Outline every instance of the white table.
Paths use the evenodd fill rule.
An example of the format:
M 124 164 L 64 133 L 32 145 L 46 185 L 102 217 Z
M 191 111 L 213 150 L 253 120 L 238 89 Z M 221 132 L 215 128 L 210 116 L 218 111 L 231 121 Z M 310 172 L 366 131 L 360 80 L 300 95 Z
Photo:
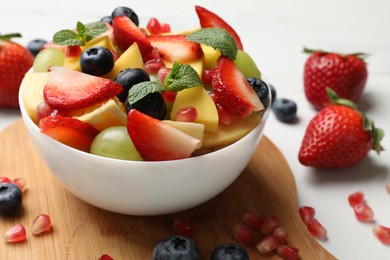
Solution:
M 307 56 L 302 53 L 303 47 L 317 48 L 342 52 L 354 52 L 363 51 L 372 55 L 367 59 L 369 76 L 364 95 L 359 105 L 370 116 L 388 133 L 382 143 L 385 148 L 390 149 L 390 123 L 389 119 L 390 97 L 390 1 L 384 0 L 345 0 L 312 1 L 306 0 L 290 1 L 286 0 L 262 1 L 258 0 L 224 1 L 147 1 L 143 0 L 123 1 L 54 1 L 39 0 L 35 1 L 22 0 L 3 3 L 0 10 L 0 21 L 1 33 L 20 32 L 25 36 L 17 41 L 24 44 L 35 38 L 49 39 L 57 30 L 74 27 L 77 21 L 90 22 L 109 14 L 115 7 L 129 4 L 139 15 L 141 24 L 145 25 L 149 17 L 153 16 L 171 24 L 174 31 L 198 26 L 198 21 L 194 9 L 195 4 L 203 6 L 217 13 L 232 25 L 240 35 L 246 51 L 251 54 L 268 80 L 277 88 L 278 96 L 292 99 L 298 103 L 298 122 L 291 124 L 280 123 L 271 113 L 265 133 L 282 151 L 289 163 L 295 176 L 299 193 L 299 204 L 313 206 L 316 210 L 316 217 L 327 228 L 329 240 L 321 243 L 326 249 L 340 259 L 390 259 L 390 246 L 384 246 L 372 234 L 372 224 L 365 224 L 357 221 L 347 201 L 348 195 L 359 190 L 365 193 L 368 204 L 375 210 L 375 222 L 390 227 L 390 196 L 385 189 L 385 184 L 390 182 L 390 151 L 385 151 L 379 157 L 373 152 L 361 164 L 346 170 L 332 171 L 316 170 L 304 167 L 298 162 L 297 155 L 307 125 L 316 112 L 308 103 L 303 93 L 303 66 Z M 19 112 L 14 110 L 0 109 L 0 130 L 20 118 Z

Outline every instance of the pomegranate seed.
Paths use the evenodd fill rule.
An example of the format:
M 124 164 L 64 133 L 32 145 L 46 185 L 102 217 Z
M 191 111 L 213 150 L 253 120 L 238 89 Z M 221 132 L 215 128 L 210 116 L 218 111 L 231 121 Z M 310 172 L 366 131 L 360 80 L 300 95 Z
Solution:
M 49 216 L 45 214 L 40 214 L 34 219 L 31 227 L 31 231 L 33 235 L 37 235 L 45 232 L 49 232 L 51 229 L 51 221 Z
M 161 33 L 167 33 L 171 32 L 171 28 L 170 24 L 164 23 L 160 23 L 161 29 Z
M 161 92 L 161 96 L 162 95 L 164 100 L 167 102 L 174 102 L 175 98 L 176 98 L 177 92 L 173 92 L 173 91 L 166 90 L 165 92 Z
M 67 46 L 65 54 L 66 57 L 78 57 L 82 54 L 82 50 L 80 46 Z
M 190 221 L 182 220 L 175 220 L 173 224 L 173 227 L 176 233 L 176 234 L 184 236 L 189 237 L 194 233 L 194 226 Z
M 114 258 L 113 258 L 107 254 L 102 254 L 104 255 L 100 256 L 99 260 L 114 260 Z
M 153 18 L 150 18 L 147 24 L 147 28 L 150 33 L 153 34 L 160 34 L 161 32 L 161 25 L 157 18 L 151 17 Z
M 273 235 L 269 235 L 259 241 L 256 246 L 257 251 L 261 254 L 268 254 L 273 252 L 277 249 L 279 245 L 279 241 L 277 237 Z
M 212 83 L 212 76 L 214 72 L 214 70 L 204 70 L 202 74 L 202 80 L 204 84 L 211 85 Z
M 215 95 L 212 93 L 211 92 L 210 96 L 213 100 L 216 106 L 218 114 L 219 120 L 219 124 L 224 125 L 228 125 L 232 124 L 234 117 L 231 113 L 227 111 L 224 107 L 217 103 L 215 99 Z
M 376 225 L 373 227 L 373 231 L 375 235 L 383 244 L 390 245 L 390 228 L 380 225 Z
M 12 180 L 7 177 L 0 177 L 0 183 L 12 183 Z
M 284 227 L 280 226 L 278 228 L 277 226 L 273 232 L 273 236 L 274 235 L 279 239 L 279 243 L 281 244 L 285 243 L 288 234 L 286 229 Z
M 322 240 L 326 240 L 327 238 L 327 231 L 317 219 L 313 218 L 307 225 L 307 228 L 311 235 L 316 238 Z
M 19 189 L 23 192 L 25 191 L 27 183 L 25 179 L 21 177 L 14 179 L 12 182 L 19 187 Z
M 359 221 L 364 222 L 370 222 L 373 220 L 374 214 L 373 210 L 365 203 L 362 203 L 355 205 L 353 208 L 356 216 Z
M 37 119 L 38 121 L 43 118 L 52 114 L 53 112 L 53 111 L 47 102 L 43 101 L 37 106 Z
M 263 221 L 263 216 L 259 215 L 261 214 L 251 213 L 244 213 L 242 217 L 242 221 L 246 224 L 254 228 L 259 229 L 261 228 Z
M 250 227 L 243 224 L 237 224 L 233 226 L 232 230 L 234 238 L 239 242 L 247 245 L 254 244 L 257 239 L 257 237 L 254 229 Z
M 171 70 L 170 68 L 166 67 L 162 67 L 158 72 L 158 76 L 162 83 L 163 81 L 163 84 L 166 77 L 169 73 Z
M 115 62 L 119 57 L 121 56 L 119 55 L 118 52 L 110 50 L 113 56 Z
M 198 113 L 197 115 L 197 110 L 195 107 L 189 106 L 188 107 L 184 107 L 179 109 L 176 113 L 175 117 L 175 121 L 188 122 L 195 122 L 196 118 L 197 120 Z
M 285 260 L 294 260 L 298 259 L 299 253 L 299 252 L 298 248 L 293 247 L 285 245 L 281 245 L 277 248 L 276 252 L 278 256 Z
M 303 206 L 299 208 L 299 212 L 302 220 L 306 225 L 314 218 L 315 212 L 314 208 L 307 206 Z
M 348 200 L 351 207 L 354 207 L 356 205 L 364 202 L 364 193 L 360 191 L 354 193 L 350 195 L 349 194 Z
M 390 183 L 387 183 L 386 185 L 386 189 L 389 194 L 390 192 Z
M 143 69 L 149 74 L 157 74 L 159 70 L 165 66 L 164 62 L 159 58 L 160 59 L 155 59 L 149 60 L 144 64 Z
M 264 235 L 268 235 L 272 233 L 276 228 L 280 226 L 278 219 L 272 216 L 273 217 L 268 217 L 264 218 L 262 225 L 260 229 L 261 233 Z
M 20 242 L 25 240 L 26 238 L 26 231 L 23 225 L 19 224 L 16 224 L 16 225 L 10 228 L 4 233 L 4 237 L 5 241 L 13 243 L 14 242 Z
M 156 59 L 160 59 L 161 58 L 160 55 L 159 51 L 155 46 L 152 51 L 147 57 L 146 59 L 144 58 L 145 61 L 150 60 Z

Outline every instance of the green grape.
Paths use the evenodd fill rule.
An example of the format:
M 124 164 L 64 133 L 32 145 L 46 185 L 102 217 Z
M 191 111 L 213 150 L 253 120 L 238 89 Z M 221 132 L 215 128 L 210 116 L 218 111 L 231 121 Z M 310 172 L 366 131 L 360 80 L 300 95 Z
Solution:
M 38 54 L 35 59 L 33 64 L 33 68 L 34 72 L 47 72 L 49 67 L 52 66 L 61 66 L 63 65 L 65 60 L 65 56 L 64 52 L 57 48 L 47 48 L 38 53 Z
M 245 52 L 241 50 L 238 50 L 235 62 L 236 65 L 246 78 L 251 77 L 261 79 L 261 73 L 260 71 L 251 57 Z
M 114 126 L 106 129 L 101 132 L 96 136 L 91 145 L 90 152 L 93 154 L 111 158 L 136 161 L 141 161 L 142 159 L 136 149 L 128 134 L 125 126 Z

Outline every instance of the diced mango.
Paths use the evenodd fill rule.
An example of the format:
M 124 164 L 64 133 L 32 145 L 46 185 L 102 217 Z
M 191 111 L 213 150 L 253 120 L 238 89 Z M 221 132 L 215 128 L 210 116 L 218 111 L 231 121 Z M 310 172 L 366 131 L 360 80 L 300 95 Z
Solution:
M 215 49 L 207 45 L 202 44 L 201 47 L 203 51 L 204 56 L 203 57 L 204 69 L 214 69 L 216 66 L 218 58 L 221 56 L 221 52 L 219 50 L 215 50 Z
M 66 67 L 73 70 L 80 71 L 81 71 L 80 60 L 80 58 L 78 57 L 67 57 L 65 58 L 64 67 Z
M 88 49 L 92 47 L 101 46 L 106 48 L 112 51 L 116 52 L 116 49 L 110 38 L 107 34 L 106 34 L 99 36 L 86 43 L 82 48 L 84 50 Z
M 175 121 L 175 117 L 178 110 L 182 108 L 191 106 L 196 108 L 198 115 L 195 121 L 196 123 L 200 123 L 205 125 L 205 131 L 215 133 L 218 131 L 218 113 L 215 105 L 213 101 L 205 89 L 201 85 L 196 87 L 189 88 L 178 92 L 172 108 L 171 115 L 171 119 Z

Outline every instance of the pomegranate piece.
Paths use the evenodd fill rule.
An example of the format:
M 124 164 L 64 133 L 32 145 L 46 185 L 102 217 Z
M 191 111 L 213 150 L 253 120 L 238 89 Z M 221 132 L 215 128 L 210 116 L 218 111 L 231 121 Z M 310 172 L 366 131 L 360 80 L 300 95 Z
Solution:
M 38 121 L 43 118 L 47 116 L 49 116 L 56 112 L 52 110 L 52 109 L 47 102 L 43 101 L 37 105 L 37 119 Z
M 295 260 L 299 258 L 299 252 L 298 248 L 293 247 L 285 245 L 280 245 L 276 250 L 277 255 L 283 259 L 286 260 Z
M 51 221 L 49 216 L 45 214 L 40 214 L 34 219 L 31 227 L 31 231 L 33 235 L 37 235 L 42 233 L 49 232 L 51 229 Z
M 257 237 L 254 229 L 246 225 L 242 224 L 235 224 L 232 229 L 233 235 L 236 240 L 241 243 L 244 244 L 248 245 L 256 243 Z
M 260 229 L 263 223 L 263 219 L 264 219 L 262 215 L 254 213 L 244 213 L 242 217 L 242 221 L 249 226 L 250 226 L 256 229 Z
M 299 213 L 303 222 L 307 225 L 307 224 L 311 222 L 311 221 L 314 217 L 315 216 L 315 212 L 314 208 L 307 206 L 303 206 L 299 208 Z
M 208 69 L 207 71 L 207 69 L 202 72 L 202 79 L 203 83 L 207 85 L 211 85 L 212 83 L 212 78 L 214 71 L 215 70 Z
M 271 253 L 276 251 L 275 250 L 279 247 L 279 240 L 276 236 L 271 234 L 267 236 L 262 239 L 256 244 L 256 248 L 259 253 L 262 254 L 262 255 Z
M 195 122 L 195 119 L 196 121 L 198 115 L 197 110 L 196 108 L 192 106 L 187 106 L 189 107 L 184 107 L 179 109 L 176 113 L 175 118 L 176 121 L 187 122 Z
M 386 245 L 390 245 L 390 228 L 380 225 L 376 225 L 373 227 L 373 231 L 375 235 L 382 243 Z
M 354 207 L 356 205 L 364 202 L 364 193 L 360 191 L 354 193 L 350 195 L 349 194 L 348 200 L 351 207 Z
M 12 183 L 12 180 L 7 177 L 0 177 L 0 183 Z
M 104 255 L 100 256 L 99 260 L 113 260 L 115 259 L 110 256 L 111 255 L 106 254 L 102 254 Z
M 24 178 L 20 177 L 13 179 L 13 181 L 12 182 L 19 187 L 19 189 L 23 192 L 25 191 L 27 184 L 26 180 Z
M 311 235 L 316 238 L 322 240 L 326 240 L 327 238 L 327 231 L 317 219 L 313 218 L 307 225 L 307 228 Z
M 373 210 L 365 203 L 358 203 L 360 204 L 356 204 L 353 208 L 357 219 L 362 222 L 370 222 L 373 220 L 374 214 Z
M 158 70 L 158 76 L 161 81 L 162 82 L 164 83 L 166 76 L 170 73 L 171 69 L 171 68 L 166 67 L 162 67 L 162 68 Z
M 282 244 L 286 242 L 287 236 L 288 235 L 287 231 L 284 227 L 280 226 L 274 229 L 273 234 L 274 235 L 279 239 L 279 243 Z
M 159 58 L 157 59 L 148 60 L 144 65 L 143 68 L 148 74 L 157 74 L 159 70 L 165 66 L 164 62 Z
M 4 236 L 5 241 L 12 243 L 24 241 L 26 238 L 26 231 L 23 225 L 21 224 L 16 224 L 16 225 L 12 227 L 5 231 Z
M 261 226 L 260 230 L 263 235 L 267 235 L 272 234 L 275 229 L 280 226 L 278 219 L 272 216 L 270 217 L 265 217 Z
M 171 32 L 171 28 L 170 24 L 166 23 L 160 23 L 161 27 L 161 33 L 167 33 Z
M 158 19 L 154 17 L 153 17 L 148 20 L 147 27 L 148 31 L 152 34 L 160 34 L 161 32 L 161 25 Z
M 177 235 L 189 237 L 194 233 L 194 229 L 195 229 L 194 225 L 190 221 L 182 220 L 177 219 L 177 220 L 174 221 L 173 226 L 174 229 Z

